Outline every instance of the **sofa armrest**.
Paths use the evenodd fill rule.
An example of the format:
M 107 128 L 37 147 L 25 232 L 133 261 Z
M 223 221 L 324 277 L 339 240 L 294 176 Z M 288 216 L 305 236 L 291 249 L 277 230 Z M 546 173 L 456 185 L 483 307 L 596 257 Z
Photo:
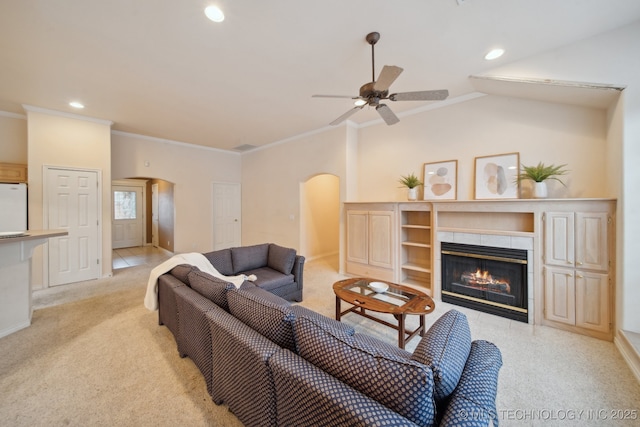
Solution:
M 282 349 L 273 355 L 268 361 L 273 373 L 276 391 L 278 425 L 315 426 L 321 425 L 376 426 L 417 426 L 413 422 L 372 399 L 362 394 L 288 350 Z
M 296 282 L 298 290 L 302 291 L 303 287 L 303 274 L 305 259 L 305 257 L 301 255 L 296 255 L 295 261 L 293 266 L 292 273 L 294 277 L 294 281 Z
M 453 393 L 440 422 L 439 426 L 460 426 L 464 425 L 483 426 L 498 426 L 498 420 L 495 399 L 496 401 L 499 371 L 502 365 L 501 351 L 492 343 L 482 340 L 472 341 L 471 350 L 460 380 Z

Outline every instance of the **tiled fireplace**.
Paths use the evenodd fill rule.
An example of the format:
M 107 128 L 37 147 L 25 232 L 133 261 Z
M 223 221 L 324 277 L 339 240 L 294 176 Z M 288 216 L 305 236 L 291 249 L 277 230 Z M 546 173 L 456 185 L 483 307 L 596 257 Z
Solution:
M 534 239 L 530 237 L 452 232 L 439 232 L 440 250 L 438 264 L 442 267 L 439 279 L 442 301 L 519 321 L 532 324 L 534 316 L 532 249 Z

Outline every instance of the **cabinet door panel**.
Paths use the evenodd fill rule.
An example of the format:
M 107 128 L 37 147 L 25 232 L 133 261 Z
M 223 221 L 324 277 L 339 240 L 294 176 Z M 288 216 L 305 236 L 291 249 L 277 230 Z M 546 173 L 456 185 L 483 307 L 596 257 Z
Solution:
M 546 319 L 571 325 L 575 325 L 575 278 L 572 270 L 559 268 L 545 268 L 545 317 Z
M 588 269 L 608 271 L 608 259 L 607 230 L 608 218 L 606 213 L 584 213 L 580 212 L 576 214 L 576 266 L 582 269 Z
M 394 225 L 392 212 L 369 212 L 369 264 L 375 266 L 390 268 L 394 267 L 393 258 L 394 251 L 393 232 Z
M 549 212 L 545 214 L 545 264 L 563 266 L 573 266 L 574 262 L 574 216 L 573 212 L 563 212 L 559 213 Z
M 597 273 L 578 272 L 576 274 L 576 326 L 603 332 L 608 332 L 610 320 L 608 292 L 608 275 Z
M 367 264 L 368 262 L 368 213 L 365 211 L 352 211 L 347 212 L 347 231 L 348 235 L 347 240 L 347 260 L 349 261 Z

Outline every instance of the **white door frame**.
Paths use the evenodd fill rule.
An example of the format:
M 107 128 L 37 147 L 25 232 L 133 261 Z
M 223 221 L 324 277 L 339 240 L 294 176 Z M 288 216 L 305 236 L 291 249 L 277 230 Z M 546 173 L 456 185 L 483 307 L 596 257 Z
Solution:
M 142 239 L 141 246 L 145 246 L 147 243 L 147 213 L 146 215 L 147 180 L 139 179 L 123 179 L 119 180 L 113 180 L 112 182 L 111 191 L 113 195 L 113 186 L 120 186 L 137 187 L 141 188 L 142 194 L 142 201 L 141 205 L 142 213 Z M 113 205 L 111 208 L 112 221 L 113 219 Z M 113 196 L 111 200 L 112 206 L 113 204 Z M 112 232 L 113 235 L 113 229 Z
M 49 230 L 49 213 L 48 174 L 49 170 L 61 170 L 83 172 L 93 172 L 97 174 L 97 216 L 98 220 L 97 247 L 97 254 L 100 268 L 99 277 L 102 277 L 103 265 L 102 236 L 104 228 L 104 222 L 102 206 L 102 199 L 103 195 L 102 190 L 102 170 L 98 169 L 70 167 L 47 165 L 43 165 L 42 169 L 43 175 L 43 204 L 42 208 L 43 214 L 43 230 Z M 43 288 L 50 288 L 49 265 L 49 247 L 48 242 L 43 247 L 42 277 L 43 283 Z

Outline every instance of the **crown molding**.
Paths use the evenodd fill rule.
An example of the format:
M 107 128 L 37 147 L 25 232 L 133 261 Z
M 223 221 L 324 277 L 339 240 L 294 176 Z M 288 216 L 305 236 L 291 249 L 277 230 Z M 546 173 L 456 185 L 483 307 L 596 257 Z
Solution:
M 111 127 L 114 123 L 113 121 L 94 118 L 71 113 L 52 110 L 34 106 L 23 104 L 22 107 L 28 112 L 34 112 L 38 113 L 58 116 L 73 119 L 85 121 L 105 125 Z

